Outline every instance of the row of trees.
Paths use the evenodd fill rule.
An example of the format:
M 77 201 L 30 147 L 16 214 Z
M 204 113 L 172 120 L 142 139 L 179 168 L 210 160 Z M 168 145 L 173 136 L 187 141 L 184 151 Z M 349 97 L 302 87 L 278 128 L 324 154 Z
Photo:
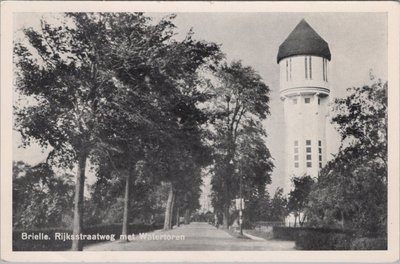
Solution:
M 144 195 L 144 193 L 156 194 L 165 189 L 168 194 L 165 210 L 164 229 L 171 229 L 174 208 L 178 216 L 181 208 L 187 214 L 198 207 L 202 170 L 208 166 L 212 167 L 215 208 L 224 211 L 224 220 L 228 222 L 227 208 L 231 198 L 237 193 L 237 175 L 230 163 L 231 159 L 246 172 L 247 188 L 249 192 L 256 186 L 261 193 L 269 181 L 272 168 L 270 154 L 263 141 L 265 134 L 260 123 L 268 113 L 268 88 L 252 68 L 243 66 L 240 62 L 222 63 L 223 56 L 219 46 L 213 43 L 194 40 L 191 30 L 181 42 L 174 38 L 175 30 L 173 15 L 156 22 L 141 13 L 66 13 L 60 25 L 50 24 L 42 20 L 40 29 L 27 28 L 23 30 L 25 39 L 15 42 L 14 57 L 17 90 L 22 97 L 22 102 L 15 107 L 15 129 L 21 133 L 25 148 L 33 141 L 50 150 L 46 163 L 62 168 L 77 169 L 74 191 L 73 234 L 82 233 L 83 220 L 88 213 L 88 206 L 98 213 L 111 210 L 118 201 L 123 201 L 122 233 L 127 235 L 129 222 L 133 212 L 150 204 L 155 205 L 158 195 Z M 85 174 L 89 163 L 94 169 L 98 181 L 91 188 L 92 201 L 84 205 Z M 81 240 L 73 240 L 72 250 L 82 250 Z

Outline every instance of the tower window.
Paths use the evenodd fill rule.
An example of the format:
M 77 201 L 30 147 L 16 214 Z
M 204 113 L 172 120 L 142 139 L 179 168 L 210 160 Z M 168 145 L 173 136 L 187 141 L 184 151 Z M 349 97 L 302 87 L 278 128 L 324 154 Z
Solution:
M 326 74 L 325 72 L 326 77 L 325 75 L 325 79 L 328 83 L 328 67 L 327 60 L 325 60 L 325 65 L 326 63 L 325 70 Z
M 311 80 L 312 78 L 312 58 L 313 57 L 309 56 L 309 74 Z
M 289 79 L 292 80 L 292 60 L 290 57 L 289 62 Z
M 323 79 L 324 81 L 328 81 L 327 70 L 327 61 L 324 57 L 323 60 Z
M 318 104 L 319 106 L 321 101 L 319 97 L 318 99 Z
M 308 104 L 310 103 L 311 99 L 309 98 L 305 98 L 305 103 Z
M 305 57 L 305 79 L 308 79 L 308 70 L 307 61 L 307 57 Z
M 299 167 L 299 163 L 297 162 L 294 163 L 295 168 L 298 168 Z
M 297 99 L 293 99 L 293 104 L 297 104 Z
M 295 155 L 294 158 L 295 161 L 298 161 L 299 159 L 298 155 Z
M 312 159 L 310 154 L 308 155 L 306 155 L 306 159 L 309 160 L 311 160 Z
M 306 140 L 306 145 L 311 145 L 311 140 Z
M 318 141 L 319 149 L 318 147 L 319 157 L 319 168 L 322 168 L 322 144 L 321 140 Z
M 310 168 L 312 167 L 312 162 L 307 162 L 306 165 L 309 169 Z
M 311 147 L 307 147 L 306 150 L 307 153 L 311 153 Z
M 298 152 L 298 148 L 295 148 L 294 151 L 295 154 L 299 153 Z
M 294 146 L 298 146 L 298 141 L 296 141 L 298 140 L 294 141 Z
M 288 82 L 288 60 L 286 60 L 286 79 Z

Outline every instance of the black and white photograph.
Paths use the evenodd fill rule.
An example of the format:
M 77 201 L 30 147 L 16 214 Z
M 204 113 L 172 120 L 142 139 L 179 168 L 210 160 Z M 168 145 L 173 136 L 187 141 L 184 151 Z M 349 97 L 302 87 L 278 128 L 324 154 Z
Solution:
M 216 3 L 185 11 L 185 3 L 124 3 L 129 8 L 115 10 L 104 5 L 102 11 L 85 8 L 85 3 L 76 2 L 78 8 L 18 8 L 7 12 L 9 40 L 2 48 L 2 76 L 7 69 L 8 82 L 2 82 L 2 206 L 2 231 L 6 230 L 11 254 L 30 252 L 70 254 L 81 251 L 104 262 L 115 251 L 132 256 L 137 252 L 151 254 L 174 252 L 194 252 L 193 257 L 179 260 L 200 261 L 203 251 L 223 254 L 213 261 L 232 260 L 222 256 L 242 253 L 248 256 L 265 252 L 280 252 L 280 256 L 307 253 L 338 252 L 375 253 L 394 261 L 399 258 L 398 245 L 398 90 L 398 72 L 394 71 L 398 65 L 398 46 L 393 47 L 392 21 L 396 21 L 394 39 L 398 41 L 398 15 L 389 3 L 380 10 L 371 3 L 368 12 L 360 7 L 338 12 L 318 9 L 285 11 L 283 6 L 274 11 L 259 3 L 259 11 L 245 11 L 252 3 L 242 3 L 243 11 Z M 5 91 L 9 94 L 7 104 L 3 104 Z

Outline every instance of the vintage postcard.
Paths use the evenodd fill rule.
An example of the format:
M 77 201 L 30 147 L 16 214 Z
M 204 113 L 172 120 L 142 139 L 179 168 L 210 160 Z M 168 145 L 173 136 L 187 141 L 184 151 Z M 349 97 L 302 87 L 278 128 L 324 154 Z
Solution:
M 310 262 L 393 262 L 399 260 L 399 4 L 395 2 L 158 2 L 4 1 L 1 7 L 1 259 L 5 261 L 34 261 L 233 262 Z

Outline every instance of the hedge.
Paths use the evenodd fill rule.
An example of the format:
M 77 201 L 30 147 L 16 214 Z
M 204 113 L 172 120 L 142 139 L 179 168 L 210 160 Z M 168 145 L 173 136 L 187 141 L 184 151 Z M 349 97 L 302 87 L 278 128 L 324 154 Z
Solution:
M 278 226 L 274 226 L 273 229 L 273 237 L 274 239 L 289 240 L 296 240 L 298 232 L 302 229 L 301 228 L 287 227 Z
M 350 248 L 353 250 L 387 250 L 387 239 L 385 238 L 368 238 L 364 237 L 362 238 L 357 238 L 352 241 Z
M 286 240 L 290 240 L 295 241 L 298 237 L 300 231 L 314 230 L 316 228 L 304 227 L 293 227 L 277 226 L 273 226 L 273 235 L 274 239 Z M 328 231 L 328 229 L 325 229 L 325 231 Z
M 66 241 L 54 239 L 56 233 L 63 233 L 72 234 L 72 229 L 52 228 L 47 228 L 45 229 L 17 230 L 13 230 L 13 251 L 62 251 L 70 249 L 72 244 L 72 240 L 66 240 Z M 114 234 L 116 240 L 118 240 L 122 230 L 122 224 L 103 224 L 83 228 L 83 235 L 93 234 L 108 235 Z M 129 234 L 137 234 L 143 232 L 149 232 L 163 227 L 159 225 L 131 224 L 129 226 Z M 22 233 L 33 234 L 31 233 L 37 234 L 41 233 L 49 236 L 50 240 L 22 240 Z M 105 242 L 109 240 L 83 240 L 83 244 L 85 245 L 93 243 Z
M 273 226 L 273 238 L 276 239 L 296 241 L 296 246 L 298 249 L 309 250 L 345 250 L 350 249 L 352 238 L 353 233 L 352 231 L 337 229 L 322 228 L 300 227 L 287 227 Z
M 351 242 L 351 235 L 335 231 L 329 231 L 322 229 L 316 229 L 314 230 L 303 230 L 299 231 L 298 236 L 296 240 L 296 248 L 304 250 L 349 250 Z
M 387 250 L 387 238 L 365 238 L 367 237 L 358 238 L 354 236 L 354 232 L 350 230 L 332 229 L 326 228 L 296 227 L 273 227 L 273 235 L 275 239 L 295 240 L 296 246 L 297 249 L 306 250 Z

